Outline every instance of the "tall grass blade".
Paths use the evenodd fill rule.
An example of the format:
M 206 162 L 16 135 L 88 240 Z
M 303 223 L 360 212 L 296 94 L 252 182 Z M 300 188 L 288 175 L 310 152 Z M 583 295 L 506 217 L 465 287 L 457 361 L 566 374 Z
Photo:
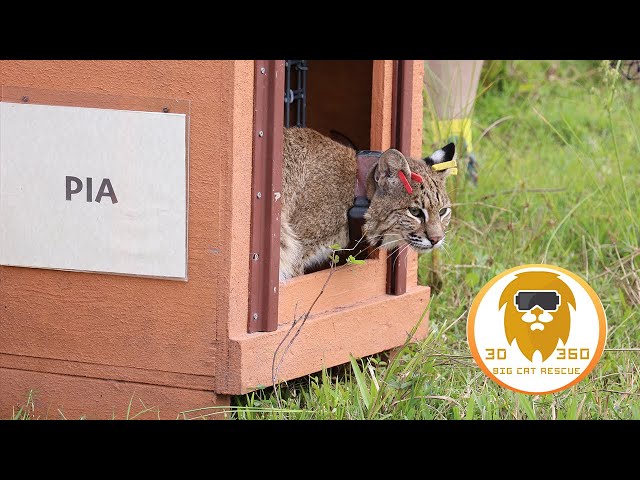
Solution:
M 371 395 L 368 387 L 363 373 L 360 369 L 356 360 L 351 354 L 350 356 L 350 360 L 353 371 L 356 378 L 357 384 L 361 394 L 361 398 L 367 411 L 368 411 L 371 404 Z

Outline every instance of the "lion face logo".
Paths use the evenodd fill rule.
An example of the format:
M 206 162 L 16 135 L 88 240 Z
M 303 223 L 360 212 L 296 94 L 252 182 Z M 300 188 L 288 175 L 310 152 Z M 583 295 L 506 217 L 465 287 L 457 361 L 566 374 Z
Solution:
M 518 274 L 514 280 L 508 284 L 502 293 L 499 300 L 499 310 L 505 306 L 504 313 L 504 324 L 507 341 L 511 345 L 514 339 L 523 355 L 533 362 L 534 352 L 539 351 L 544 362 L 554 351 L 558 345 L 558 339 L 566 344 L 570 330 L 571 313 L 569 309 L 570 304 L 575 312 L 575 299 L 571 290 L 559 277 L 555 272 L 525 272 Z

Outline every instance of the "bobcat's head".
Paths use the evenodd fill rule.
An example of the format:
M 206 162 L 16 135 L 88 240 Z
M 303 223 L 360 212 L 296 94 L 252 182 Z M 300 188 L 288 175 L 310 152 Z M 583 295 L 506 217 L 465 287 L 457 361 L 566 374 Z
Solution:
M 422 160 L 407 159 L 399 150 L 391 149 L 384 152 L 368 174 L 366 190 L 370 205 L 366 214 L 363 230 L 370 245 L 376 245 L 388 249 L 409 245 L 419 252 L 423 253 L 442 246 L 445 239 L 445 231 L 451 219 L 451 203 L 446 190 L 445 179 L 451 173 L 449 169 L 438 171 L 432 170 L 432 165 L 452 160 L 455 153 L 455 145 L 451 143 Z M 411 188 L 406 188 L 399 172 L 403 173 Z M 419 175 L 412 178 L 412 172 Z

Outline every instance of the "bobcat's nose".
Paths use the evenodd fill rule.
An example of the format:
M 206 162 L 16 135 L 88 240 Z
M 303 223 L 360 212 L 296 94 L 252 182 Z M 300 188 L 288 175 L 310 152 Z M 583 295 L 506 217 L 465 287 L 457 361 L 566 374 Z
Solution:
M 444 235 L 433 235 L 427 237 L 430 242 L 434 245 L 438 242 L 444 238 Z

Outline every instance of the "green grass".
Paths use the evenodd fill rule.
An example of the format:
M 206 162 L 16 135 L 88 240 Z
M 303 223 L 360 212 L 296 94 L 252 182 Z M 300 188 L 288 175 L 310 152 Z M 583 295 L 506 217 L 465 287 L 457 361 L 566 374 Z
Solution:
M 423 255 L 419 260 L 419 283 L 436 286 L 429 309 L 430 334 L 424 341 L 404 346 L 392 360 L 383 353 L 279 386 L 280 406 L 272 388 L 233 398 L 232 418 L 247 419 L 623 419 L 640 418 L 639 356 L 640 339 L 640 225 L 640 86 L 625 79 L 614 79 L 613 72 L 599 61 L 510 61 L 485 63 L 479 92 L 490 87 L 477 98 L 473 119 L 474 152 L 480 165 L 478 186 L 471 185 L 462 169 L 449 185 L 455 208 L 445 250 L 436 255 Z M 567 390 L 547 395 L 521 395 L 496 385 L 474 364 L 466 338 L 467 311 L 481 286 L 506 269 L 525 263 L 550 263 L 569 269 L 587 280 L 601 298 L 608 320 L 607 350 L 588 378 Z M 425 130 L 424 153 L 434 150 L 429 131 Z M 429 126 L 430 112 L 425 108 L 425 127 Z
M 11 419 L 16 420 L 29 420 L 34 419 L 35 404 L 34 399 L 34 390 L 29 390 L 27 398 L 23 405 L 18 407 L 14 407 Z

